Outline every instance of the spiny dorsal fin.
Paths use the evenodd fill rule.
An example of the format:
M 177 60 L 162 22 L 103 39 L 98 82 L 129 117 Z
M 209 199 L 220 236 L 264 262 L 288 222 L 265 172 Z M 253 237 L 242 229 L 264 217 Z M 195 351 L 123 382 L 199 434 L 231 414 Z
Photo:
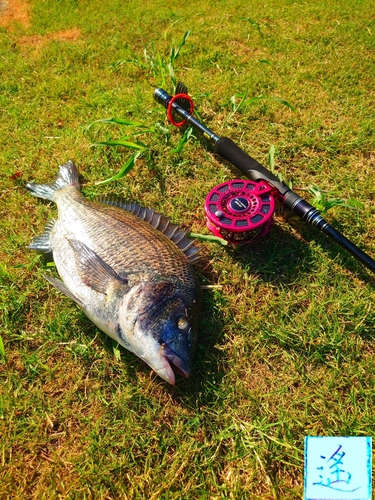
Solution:
M 195 245 L 195 241 L 188 237 L 189 228 L 183 227 L 177 224 L 170 222 L 169 218 L 152 209 L 144 207 L 136 203 L 133 203 L 113 195 L 108 196 L 101 196 L 97 199 L 102 203 L 126 210 L 135 215 L 163 233 L 183 251 L 190 263 L 195 263 L 201 258 L 198 255 L 200 248 Z

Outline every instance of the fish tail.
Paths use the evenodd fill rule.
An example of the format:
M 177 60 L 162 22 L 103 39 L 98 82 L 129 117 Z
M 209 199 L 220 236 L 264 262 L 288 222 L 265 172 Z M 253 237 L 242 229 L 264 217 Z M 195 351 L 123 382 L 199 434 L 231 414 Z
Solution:
M 56 191 L 63 189 L 67 187 L 74 187 L 79 188 L 78 170 L 75 165 L 72 161 L 68 161 L 68 162 L 61 166 L 59 166 L 59 170 L 57 178 L 54 183 L 48 184 L 39 184 L 29 183 L 25 186 L 31 193 L 33 195 L 45 199 L 49 200 L 53 200 Z

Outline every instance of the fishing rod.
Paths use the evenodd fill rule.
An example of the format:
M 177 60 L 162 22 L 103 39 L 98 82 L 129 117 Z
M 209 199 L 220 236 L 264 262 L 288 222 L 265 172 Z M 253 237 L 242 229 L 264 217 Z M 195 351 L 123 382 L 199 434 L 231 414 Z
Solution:
M 276 176 L 257 161 L 246 153 L 228 137 L 220 137 L 199 121 L 193 116 L 194 104 L 185 85 L 179 81 L 174 97 L 170 95 L 164 90 L 158 87 L 154 92 L 154 99 L 167 109 L 168 118 L 171 123 L 178 127 L 188 124 L 200 132 L 214 144 L 215 152 L 242 172 L 249 179 L 248 183 L 242 179 L 222 184 L 213 189 L 207 197 L 205 205 L 208 228 L 215 234 L 235 244 L 251 242 L 267 233 L 272 222 L 275 198 L 283 205 L 290 210 L 308 224 L 316 227 L 323 233 L 332 239 L 369 269 L 375 272 L 375 261 L 327 222 L 323 218 L 318 210 L 294 192 Z M 183 119 L 177 122 L 178 117 Z

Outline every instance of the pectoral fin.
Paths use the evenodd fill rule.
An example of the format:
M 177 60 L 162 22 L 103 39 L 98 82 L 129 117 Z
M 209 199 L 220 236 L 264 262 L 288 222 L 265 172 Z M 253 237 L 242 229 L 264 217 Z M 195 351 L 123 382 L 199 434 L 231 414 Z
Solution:
M 76 263 L 83 283 L 99 293 L 108 294 L 110 289 L 114 287 L 127 285 L 127 280 L 119 275 L 92 250 L 85 244 L 77 240 L 68 240 L 75 253 Z

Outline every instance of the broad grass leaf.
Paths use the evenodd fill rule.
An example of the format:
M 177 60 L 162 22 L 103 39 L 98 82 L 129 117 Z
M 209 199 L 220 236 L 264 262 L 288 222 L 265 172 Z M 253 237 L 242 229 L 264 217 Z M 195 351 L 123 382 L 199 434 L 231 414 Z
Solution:
M 140 122 L 135 122 L 127 119 L 117 118 L 112 118 L 108 119 L 99 119 L 92 122 L 86 126 L 85 125 L 84 130 L 88 131 L 93 125 L 97 123 L 112 124 L 118 124 L 135 127 L 140 127 L 147 128 L 149 127 L 145 125 Z
M 228 246 L 228 242 L 222 238 L 211 235 L 207 235 L 196 233 L 190 232 L 188 235 L 189 238 L 196 239 L 200 241 L 204 241 L 218 243 L 224 246 Z
M 5 350 L 3 342 L 1 335 L 0 336 L 0 357 L 5 358 Z
M 189 140 L 192 134 L 193 130 L 193 128 L 192 127 L 188 127 L 184 133 L 184 134 L 176 148 L 171 152 L 176 153 L 180 153 L 183 148 Z
M 270 98 L 289 108 L 293 111 L 295 111 L 295 108 L 288 102 L 287 101 L 276 97 L 270 96 Z
M 113 181 L 118 180 L 127 175 L 134 166 L 136 160 L 140 154 L 140 151 L 137 151 L 131 156 L 117 174 L 103 181 L 99 181 L 94 184 L 96 185 L 100 185 L 109 183 Z
M 141 150 L 145 149 L 145 145 L 141 143 L 137 143 L 129 141 L 118 140 L 114 140 L 112 141 L 106 141 L 95 143 L 91 146 L 121 146 L 126 147 L 132 149 L 136 149 Z

